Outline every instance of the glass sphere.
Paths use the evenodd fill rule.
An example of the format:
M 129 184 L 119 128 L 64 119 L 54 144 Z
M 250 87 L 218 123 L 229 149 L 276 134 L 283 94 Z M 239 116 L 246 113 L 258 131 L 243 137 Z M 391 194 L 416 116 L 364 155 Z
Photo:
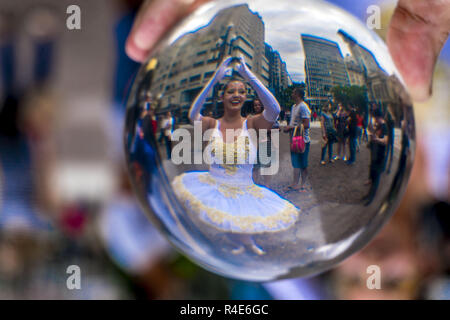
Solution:
M 124 138 L 128 170 L 139 201 L 151 220 L 167 237 L 174 246 L 204 268 L 227 277 L 253 281 L 263 281 L 312 275 L 327 270 L 366 245 L 389 218 L 399 203 L 411 170 L 414 151 L 414 120 L 411 102 L 383 41 L 360 21 L 337 7 L 318 0 L 277 0 L 212 1 L 195 11 L 160 42 L 138 74 L 128 103 Z

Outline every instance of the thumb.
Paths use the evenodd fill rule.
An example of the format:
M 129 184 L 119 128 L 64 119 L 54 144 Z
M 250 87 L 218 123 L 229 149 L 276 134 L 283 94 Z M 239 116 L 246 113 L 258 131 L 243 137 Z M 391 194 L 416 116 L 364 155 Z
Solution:
M 126 42 L 126 51 L 128 56 L 132 59 L 139 62 L 143 62 L 154 47 L 163 36 L 167 32 L 175 26 L 178 21 L 194 11 L 197 7 L 210 0 L 146 0 L 140 9 L 131 31 Z
M 398 4 L 392 17 L 387 36 L 387 42 L 389 50 L 398 69 L 402 75 L 413 99 L 419 101 L 423 101 L 429 98 L 431 94 L 432 80 L 434 69 L 438 55 L 448 37 L 450 29 L 450 0 L 399 0 Z

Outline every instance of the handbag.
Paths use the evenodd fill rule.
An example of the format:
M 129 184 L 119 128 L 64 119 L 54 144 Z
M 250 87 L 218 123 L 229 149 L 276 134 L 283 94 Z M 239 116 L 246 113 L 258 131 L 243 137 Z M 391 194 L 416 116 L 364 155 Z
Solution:
M 296 131 L 297 133 L 298 126 L 295 127 L 291 142 L 290 148 L 292 153 L 303 153 L 305 150 L 306 144 L 303 135 L 303 125 L 301 125 L 301 134 L 298 136 L 296 136 Z

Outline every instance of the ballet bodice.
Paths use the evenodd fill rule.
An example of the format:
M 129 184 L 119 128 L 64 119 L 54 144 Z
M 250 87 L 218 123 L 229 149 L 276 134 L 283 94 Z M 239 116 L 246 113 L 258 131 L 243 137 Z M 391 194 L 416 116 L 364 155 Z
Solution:
M 234 142 L 226 142 L 220 130 L 220 121 L 217 120 L 215 128 L 211 135 L 207 149 L 211 156 L 211 163 L 209 172 L 212 177 L 220 182 L 235 185 L 244 185 L 253 184 L 252 174 L 253 166 L 256 162 L 257 158 L 257 148 L 255 138 L 250 136 L 247 126 L 247 120 L 244 121 L 241 131 Z

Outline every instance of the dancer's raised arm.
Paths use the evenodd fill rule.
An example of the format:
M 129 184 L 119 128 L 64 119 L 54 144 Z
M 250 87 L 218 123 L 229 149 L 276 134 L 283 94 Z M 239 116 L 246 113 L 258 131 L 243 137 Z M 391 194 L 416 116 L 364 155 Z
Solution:
M 276 99 L 272 94 L 250 70 L 247 66 L 243 57 L 240 58 L 240 63 L 237 67 L 238 72 L 251 86 L 256 92 L 258 97 L 264 106 L 264 110 L 262 114 L 252 118 L 252 126 L 256 129 L 271 129 L 273 124 L 277 119 L 281 110 L 279 103 Z
M 202 107 L 210 91 L 217 83 L 223 79 L 225 75 L 232 58 L 228 57 L 228 58 L 224 59 L 219 67 L 203 89 L 196 98 L 191 107 L 189 113 L 189 119 L 192 121 L 190 122 L 199 121 L 202 119 L 202 115 L 200 113 Z

